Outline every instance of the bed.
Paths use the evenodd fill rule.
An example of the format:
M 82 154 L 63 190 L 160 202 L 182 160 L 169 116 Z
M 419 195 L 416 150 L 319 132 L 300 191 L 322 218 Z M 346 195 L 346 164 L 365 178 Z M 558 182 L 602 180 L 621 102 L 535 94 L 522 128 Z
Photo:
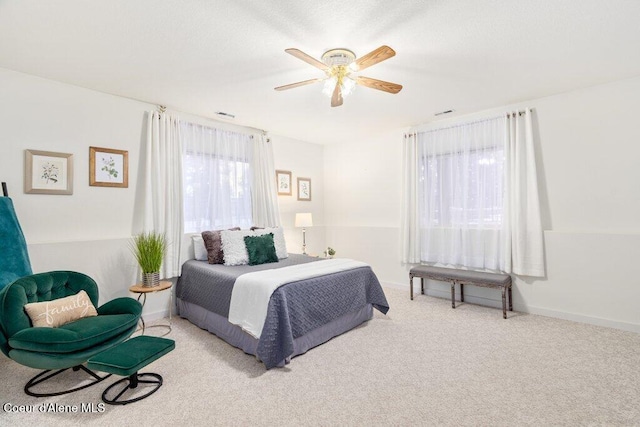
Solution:
M 177 311 L 180 316 L 216 335 L 230 344 L 241 349 L 246 353 L 254 355 L 265 364 L 267 369 L 284 366 L 294 357 L 351 329 L 372 318 L 374 308 L 385 314 L 389 308 L 385 295 L 375 274 L 369 266 L 360 267 L 284 284 L 274 291 L 268 303 L 266 318 L 259 338 L 254 337 L 239 326 L 229 322 L 229 312 L 234 285 L 239 276 L 250 273 L 323 261 L 317 258 L 289 253 L 289 257 L 270 264 L 229 266 L 217 264 L 209 264 L 205 261 L 190 260 L 184 263 L 176 288 Z

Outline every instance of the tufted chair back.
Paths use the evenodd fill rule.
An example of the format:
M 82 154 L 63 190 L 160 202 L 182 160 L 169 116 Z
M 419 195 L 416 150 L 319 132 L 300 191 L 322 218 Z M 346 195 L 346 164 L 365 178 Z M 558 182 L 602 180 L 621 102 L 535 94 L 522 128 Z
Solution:
M 12 282 L 18 278 L 32 274 L 32 272 L 26 242 L 11 199 L 7 197 L 0 197 L 0 246 L 2 249 L 2 255 L 0 258 L 0 289 Z
M 76 294 L 81 290 L 85 290 L 94 306 L 98 306 L 99 291 L 96 282 L 91 278 L 81 273 L 68 271 L 52 271 L 28 276 L 18 279 L 0 291 L 0 348 L 7 356 L 9 349 L 6 343 L 10 337 L 21 330 L 32 327 L 31 322 L 23 306 L 28 303 L 49 301 Z

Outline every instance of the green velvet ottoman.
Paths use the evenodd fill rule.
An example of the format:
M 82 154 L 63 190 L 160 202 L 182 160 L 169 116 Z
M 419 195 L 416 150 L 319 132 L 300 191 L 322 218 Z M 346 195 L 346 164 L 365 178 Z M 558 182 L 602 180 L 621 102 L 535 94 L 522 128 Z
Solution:
M 154 361 L 173 350 L 175 346 L 174 340 L 151 336 L 138 336 L 100 353 L 87 361 L 87 368 L 127 377 L 112 384 L 102 393 L 102 399 L 106 404 L 123 405 L 141 400 L 156 392 L 161 386 L 163 381 L 160 375 L 153 373 L 146 373 L 138 374 L 139 370 Z M 155 384 L 150 391 L 142 395 L 126 400 L 119 400 L 127 390 L 136 388 L 140 384 Z M 112 398 L 108 397 L 109 391 L 121 384 L 125 386 Z M 148 377 L 152 379 L 143 379 Z

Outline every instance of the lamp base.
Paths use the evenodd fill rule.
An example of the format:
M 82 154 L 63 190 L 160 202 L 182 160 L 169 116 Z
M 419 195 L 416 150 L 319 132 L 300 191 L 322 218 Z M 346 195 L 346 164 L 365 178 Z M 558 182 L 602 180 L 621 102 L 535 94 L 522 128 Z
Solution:
M 306 250 L 306 230 L 307 229 L 303 228 L 303 238 L 302 253 L 303 255 L 307 255 Z

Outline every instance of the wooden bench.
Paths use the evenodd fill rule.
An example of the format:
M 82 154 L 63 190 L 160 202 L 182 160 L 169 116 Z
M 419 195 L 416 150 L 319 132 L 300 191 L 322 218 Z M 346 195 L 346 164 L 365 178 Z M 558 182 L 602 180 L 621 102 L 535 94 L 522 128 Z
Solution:
M 424 294 L 424 278 L 448 282 L 451 282 L 451 292 L 452 308 L 455 308 L 455 285 L 460 284 L 460 301 L 464 302 L 464 296 L 463 285 L 470 285 L 493 288 L 498 288 L 502 290 L 502 298 L 503 318 L 507 319 L 506 308 L 506 298 L 508 293 L 509 307 L 509 311 L 513 311 L 512 304 L 512 283 L 511 276 L 507 274 L 482 272 L 449 268 L 426 266 L 422 265 L 411 268 L 409 273 L 410 283 L 410 296 L 413 301 L 413 277 L 420 277 L 421 281 L 421 294 Z

